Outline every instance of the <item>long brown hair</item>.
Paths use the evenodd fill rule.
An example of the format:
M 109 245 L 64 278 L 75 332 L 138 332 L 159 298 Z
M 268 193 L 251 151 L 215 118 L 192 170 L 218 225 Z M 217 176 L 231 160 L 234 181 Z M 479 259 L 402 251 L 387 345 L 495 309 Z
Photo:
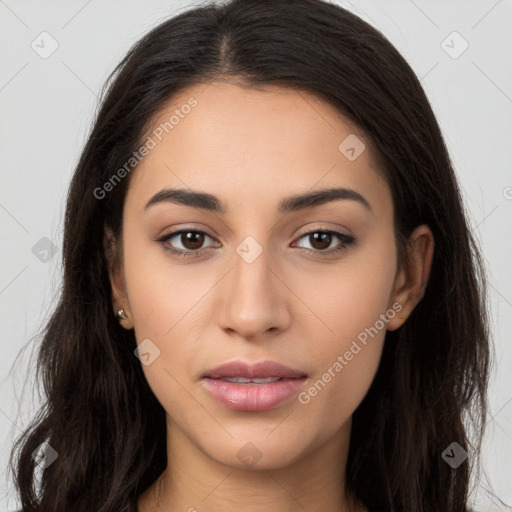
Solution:
M 479 250 L 469 228 L 454 171 L 438 124 L 417 77 L 397 50 L 379 31 L 342 7 L 320 0 L 234 0 L 192 8 L 163 22 L 135 44 L 108 79 L 95 121 L 73 176 L 67 199 L 63 248 L 63 282 L 58 303 L 44 331 L 37 359 L 37 378 L 43 381 L 46 401 L 32 423 L 17 440 L 11 454 L 11 466 L 24 512 L 116 512 L 132 510 L 138 495 L 148 488 L 166 467 L 165 412 L 150 389 L 134 352 L 136 341 L 133 332 L 122 329 L 112 313 L 111 291 L 104 245 L 105 226 L 119 236 L 128 176 L 103 198 L 96 193 L 137 150 L 150 120 L 172 96 L 190 85 L 217 79 L 235 79 L 249 87 L 272 83 L 317 94 L 358 127 L 370 142 L 394 197 L 396 244 L 402 255 L 408 235 L 420 224 L 428 224 L 435 237 L 435 252 L 426 293 L 406 323 L 398 331 L 388 332 L 379 370 L 366 397 L 354 413 L 347 472 L 346 488 L 372 510 L 396 512 L 467 512 L 471 471 L 478 459 L 485 420 L 490 344 L 486 312 L 484 271 Z M 59 454 L 35 483 L 37 466 L 31 455 L 44 442 Z M 454 441 L 471 456 L 454 470 L 441 455 Z

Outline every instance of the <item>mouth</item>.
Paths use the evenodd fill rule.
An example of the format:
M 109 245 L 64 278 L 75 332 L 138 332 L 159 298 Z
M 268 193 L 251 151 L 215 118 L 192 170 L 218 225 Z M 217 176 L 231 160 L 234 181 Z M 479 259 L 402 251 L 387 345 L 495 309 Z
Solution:
M 241 411 L 260 411 L 273 409 L 278 407 L 295 395 L 304 385 L 309 376 L 303 372 L 288 367 L 276 362 L 266 361 L 254 364 L 248 364 L 241 361 L 235 361 L 220 366 L 202 375 L 202 382 L 209 394 L 222 405 L 230 409 Z
M 216 380 L 222 380 L 228 382 L 236 383 L 241 384 L 266 384 L 276 382 L 284 379 L 282 377 L 277 377 L 255 378 L 252 379 L 243 377 L 226 377 Z

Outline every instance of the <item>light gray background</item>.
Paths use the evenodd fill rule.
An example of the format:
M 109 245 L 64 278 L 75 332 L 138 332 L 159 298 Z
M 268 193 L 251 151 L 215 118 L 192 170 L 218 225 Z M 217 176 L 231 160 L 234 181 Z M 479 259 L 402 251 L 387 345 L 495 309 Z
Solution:
M 0 350 L 0 438 L 5 440 L 0 449 L 0 510 L 17 508 L 11 484 L 6 478 L 7 457 L 13 438 L 30 420 L 39 401 L 32 397 L 34 383 L 31 350 L 38 345 L 35 339 L 10 376 L 9 372 L 18 352 L 43 325 L 61 281 L 60 263 L 63 217 L 67 186 L 85 140 L 97 102 L 97 95 L 109 72 L 136 40 L 165 18 L 192 5 L 187 1 L 44 1 L 0 0 L 0 60 L 1 156 L 0 219 L 2 246 L 0 265 Z M 401 52 L 419 76 L 440 122 L 463 189 L 473 230 L 481 242 L 489 272 L 491 317 L 496 349 L 496 362 L 491 381 L 488 432 L 484 445 L 484 463 L 490 480 L 481 478 L 476 496 L 479 511 L 505 510 L 486 491 L 491 488 L 507 505 L 512 505 L 512 350 L 512 275 L 510 264 L 512 249 L 512 61 L 512 4 L 510 0 L 449 1 L 403 0 L 338 2 L 381 30 Z M 45 236 L 56 245 L 56 254 L 45 263 L 31 249 Z M 59 47 L 45 59 L 31 47 L 32 41 L 40 53 L 50 50 L 53 38 Z M 466 40 L 469 46 L 459 56 Z M 52 37 L 39 35 L 46 30 Z M 22 397 L 22 384 L 27 386 Z

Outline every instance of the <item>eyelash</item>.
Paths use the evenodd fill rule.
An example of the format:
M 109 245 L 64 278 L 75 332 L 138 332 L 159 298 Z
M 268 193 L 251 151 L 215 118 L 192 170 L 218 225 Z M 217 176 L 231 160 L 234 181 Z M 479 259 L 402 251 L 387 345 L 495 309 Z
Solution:
M 317 233 L 322 233 L 336 236 L 342 242 L 338 247 L 325 250 L 320 250 L 301 248 L 311 254 L 319 255 L 331 256 L 341 252 L 357 240 L 353 237 L 337 231 L 326 229 L 318 229 L 302 234 L 298 239 Z M 213 239 L 214 238 L 204 231 L 193 229 L 182 229 L 170 233 L 156 239 L 163 247 L 167 251 L 180 258 L 191 258 L 198 257 L 203 249 L 189 250 L 176 249 L 168 246 L 165 242 L 176 236 L 185 233 L 191 233 L 202 234 Z

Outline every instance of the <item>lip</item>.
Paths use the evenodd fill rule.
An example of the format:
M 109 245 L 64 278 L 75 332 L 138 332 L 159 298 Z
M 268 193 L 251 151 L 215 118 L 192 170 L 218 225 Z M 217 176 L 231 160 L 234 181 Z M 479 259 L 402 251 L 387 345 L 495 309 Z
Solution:
M 228 408 L 241 411 L 262 411 L 276 408 L 298 392 L 304 385 L 308 377 L 304 372 L 283 365 L 274 361 L 264 361 L 252 364 L 241 361 L 227 362 L 202 375 L 202 381 L 212 397 Z M 222 378 L 243 377 L 249 379 L 278 377 L 282 380 L 269 383 L 235 383 L 222 380 Z
M 275 361 L 264 361 L 253 363 L 247 363 L 238 359 L 237 361 L 228 362 L 220 365 L 215 368 L 204 373 L 201 377 L 205 378 L 218 379 L 228 377 L 262 378 L 273 377 L 278 377 L 291 379 L 296 378 L 307 377 L 306 373 L 302 371 L 288 367 Z

